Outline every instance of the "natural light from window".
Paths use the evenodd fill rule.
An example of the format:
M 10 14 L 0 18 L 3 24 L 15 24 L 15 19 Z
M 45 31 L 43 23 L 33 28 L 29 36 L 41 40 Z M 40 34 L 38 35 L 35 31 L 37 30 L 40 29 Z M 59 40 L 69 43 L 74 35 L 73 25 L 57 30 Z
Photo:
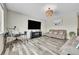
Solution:
M 4 31 L 4 11 L 0 3 L 0 33 L 1 35 Z

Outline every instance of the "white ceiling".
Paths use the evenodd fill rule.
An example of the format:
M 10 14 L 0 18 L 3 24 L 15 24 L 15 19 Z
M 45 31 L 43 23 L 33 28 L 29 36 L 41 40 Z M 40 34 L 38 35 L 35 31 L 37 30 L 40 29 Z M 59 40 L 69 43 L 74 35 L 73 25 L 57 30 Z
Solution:
M 35 17 L 39 19 L 44 19 L 45 17 L 43 9 L 45 5 L 49 5 L 49 3 L 6 3 L 7 9 L 10 10 L 18 12 L 23 14 L 26 15 L 33 17 Z M 79 4 L 77 3 L 51 3 L 52 5 L 56 5 L 57 7 L 57 12 L 56 10 L 55 14 L 62 14 L 67 13 L 72 11 L 73 12 L 78 12 L 79 10 Z

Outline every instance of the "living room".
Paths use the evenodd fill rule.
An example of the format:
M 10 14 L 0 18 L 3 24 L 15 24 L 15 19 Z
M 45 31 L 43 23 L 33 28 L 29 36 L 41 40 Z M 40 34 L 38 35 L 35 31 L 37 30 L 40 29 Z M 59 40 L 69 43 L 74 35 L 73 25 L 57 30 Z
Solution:
M 8 32 L 6 36 L 8 38 L 7 36 L 9 36 L 8 42 L 7 45 L 4 45 L 2 42 L 3 42 L 7 39 L 3 40 L 3 38 L 0 42 L 2 43 L 0 43 L 2 48 L 0 48 L 0 53 L 5 55 L 7 54 L 8 55 L 19 55 L 17 54 L 26 55 L 33 55 L 31 54 L 36 55 L 34 54 L 39 55 L 55 55 L 53 54 L 58 55 L 63 55 L 61 54 L 72 55 L 79 54 L 78 52 L 79 52 L 77 48 L 76 49 L 78 42 L 74 45 L 76 45 L 75 48 L 71 47 L 70 50 L 66 51 L 66 49 L 64 48 L 69 48 L 70 46 L 68 47 L 68 43 L 70 43 L 72 43 L 69 41 L 73 41 L 72 39 L 76 37 L 78 33 L 77 34 L 78 25 L 79 7 L 78 9 L 79 4 L 77 3 L 0 3 L 0 5 L 3 11 L 2 12 L 2 16 L 4 13 L 3 19 L 2 17 L 1 23 L 2 23 L 0 27 L 2 28 L 1 31 L 1 35 L 2 33 L 4 37 L 5 35 L 5 33 Z M 20 42 L 17 40 L 15 39 L 21 39 L 21 41 L 23 41 L 23 43 L 27 44 L 25 45 L 24 45 Z M 22 49 L 26 49 L 25 52 L 27 53 L 23 53 L 21 46 L 22 47 L 24 48 Z M 10 53 L 7 52 L 8 51 L 10 47 L 12 47 Z M 23 34 L 23 37 L 19 38 L 18 37 L 18 36 L 22 36 Z M 5 47 L 3 46 L 7 46 L 8 44 L 8 48 L 4 48 Z M 72 50 L 76 51 L 77 52 L 72 52 Z M 55 34 L 53 34 L 51 36 L 51 32 Z M 31 37 L 33 37 L 33 40 L 31 40 Z M 65 44 L 65 46 L 66 47 L 61 46 Z M 69 33 L 72 33 L 70 37 L 70 34 Z M 62 52 L 60 51 L 57 50 L 62 50 Z M 20 49 L 16 48 L 19 47 Z M 31 24 L 31 25 L 29 24 L 30 22 Z M 72 35 L 74 37 L 71 37 Z M 46 44 L 46 45 L 44 44 L 45 42 Z M 11 45 L 11 46 L 9 45 L 10 43 Z M 26 45 L 27 47 L 27 48 L 25 47 Z M 35 48 L 39 47 L 38 48 L 38 49 Z M 18 34 L 20 35 L 15 35 Z M 27 40 L 23 40 L 24 39 L 25 39 Z M 33 32 L 33 36 L 32 34 Z M 67 43 L 65 42 L 69 42 Z M 40 26 L 37 26 L 38 25 Z M 62 39 L 64 40 L 61 40 Z M 16 46 L 17 45 L 19 46 Z M 45 47 L 46 46 L 48 47 Z M 74 49 L 71 49 L 72 48 Z M 6 53 L 5 51 L 6 50 Z
M 66 4 L 68 3 L 64 4 L 57 4 L 59 5 L 55 4 L 44 4 L 40 3 L 42 4 L 39 4 L 35 3 L 37 4 L 32 3 L 32 4 L 12 4 L 8 5 L 7 3 L 8 8 L 12 8 L 12 10 L 15 9 L 13 10 L 15 11 L 8 10 L 7 15 L 8 13 L 8 17 L 6 18 L 8 18 L 7 22 L 8 22 L 6 27 L 10 28 L 11 27 L 16 26 L 18 30 L 18 31 L 23 32 L 28 30 L 28 20 L 33 20 L 42 22 L 41 23 L 41 30 L 44 34 L 45 33 L 52 29 L 66 29 L 68 33 L 68 36 L 67 36 L 69 39 L 69 32 L 74 31 L 76 34 L 77 32 L 77 22 L 78 16 L 77 18 L 78 8 L 76 10 L 76 8 L 78 5 L 77 3 L 76 5 L 74 4 Z M 54 12 L 52 17 L 48 18 L 50 17 L 45 17 L 47 16 L 43 13 L 45 13 L 44 8 L 47 6 L 51 6 L 52 5 L 56 8 L 55 12 Z M 60 19 L 62 24 L 56 25 L 54 24 L 55 20 L 53 19 Z M 23 7 L 17 7 L 20 6 L 26 6 L 22 8 Z M 28 10 L 27 12 L 25 8 L 29 9 Z M 69 9 L 68 11 L 66 8 L 66 7 Z M 34 8 L 36 10 L 31 10 Z M 26 13 L 28 14 L 24 14 L 22 13 Z M 30 14 L 32 15 L 27 15 L 29 14 L 28 13 Z M 74 6 L 75 8 L 72 7 Z M 20 10 L 23 9 L 25 10 Z M 29 5 L 29 7 L 27 6 Z M 35 17 L 34 15 L 35 13 Z M 72 20 L 72 24 L 71 22 Z M 15 20 L 17 21 L 14 21 Z

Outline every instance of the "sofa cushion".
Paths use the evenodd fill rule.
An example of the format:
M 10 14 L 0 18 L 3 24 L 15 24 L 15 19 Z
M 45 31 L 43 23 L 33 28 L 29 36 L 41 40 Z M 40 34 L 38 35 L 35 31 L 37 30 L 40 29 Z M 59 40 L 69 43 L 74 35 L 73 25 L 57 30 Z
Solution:
M 55 32 L 52 33 L 55 35 L 57 35 L 59 33 L 55 31 Z
M 77 36 L 76 40 L 79 41 L 79 36 Z
M 48 34 L 47 35 L 47 36 L 57 38 L 62 39 L 66 39 L 66 30 L 50 30 Z

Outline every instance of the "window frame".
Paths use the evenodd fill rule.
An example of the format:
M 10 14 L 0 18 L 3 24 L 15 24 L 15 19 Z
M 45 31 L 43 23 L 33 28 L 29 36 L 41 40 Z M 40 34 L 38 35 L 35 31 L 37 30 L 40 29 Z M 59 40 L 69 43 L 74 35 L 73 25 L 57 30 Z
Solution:
M 1 29 L 0 34 L 4 33 L 4 10 L 1 4 L 0 3 L 0 8 L 1 10 L 0 11 L 2 12 L 1 15 L 2 13 L 1 17 L 2 15 L 1 25 Z

